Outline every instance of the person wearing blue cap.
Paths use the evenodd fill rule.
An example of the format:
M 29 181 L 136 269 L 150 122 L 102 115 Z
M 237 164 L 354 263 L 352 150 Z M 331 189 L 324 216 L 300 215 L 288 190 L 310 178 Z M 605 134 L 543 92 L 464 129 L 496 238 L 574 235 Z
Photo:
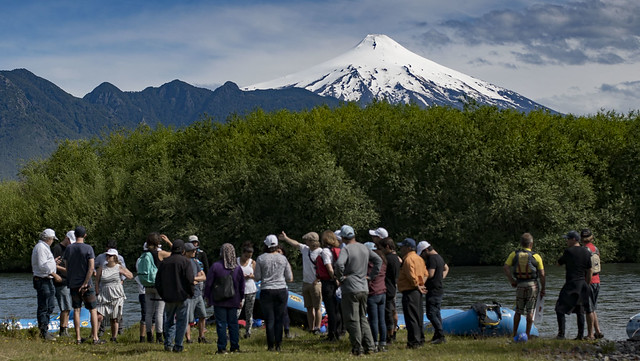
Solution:
M 398 243 L 403 260 L 397 284 L 398 291 L 402 292 L 402 304 L 407 332 L 407 348 L 417 348 L 423 345 L 425 341 L 422 318 L 423 319 L 422 295 L 426 294 L 426 288 L 424 283 L 428 277 L 428 274 L 424 260 L 416 253 L 416 243 L 414 239 L 410 238 L 405 238 L 402 243 Z
M 560 292 L 555 308 L 558 325 L 558 334 L 556 338 L 564 340 L 566 323 L 565 316 L 567 314 L 576 313 L 578 317 L 578 334 L 576 339 L 583 339 L 584 333 L 584 316 L 586 312 L 587 317 L 588 329 L 592 331 L 592 312 L 591 305 L 589 301 L 590 294 L 589 285 L 592 275 L 591 255 L 586 248 L 580 246 L 580 236 L 578 232 L 574 231 L 570 231 L 564 237 L 567 243 L 567 247 L 557 264 L 566 266 L 566 280 Z M 593 334 L 589 334 L 587 338 L 593 338 Z
M 346 244 L 341 251 L 335 266 L 335 273 L 341 283 L 343 320 L 349 335 L 353 355 L 358 356 L 375 352 L 374 342 L 367 316 L 368 280 L 374 280 L 382 267 L 382 259 L 375 253 L 364 245 L 356 241 L 354 229 L 350 226 L 344 224 L 340 231 L 341 238 Z M 373 263 L 371 270 L 367 275 L 369 262 Z

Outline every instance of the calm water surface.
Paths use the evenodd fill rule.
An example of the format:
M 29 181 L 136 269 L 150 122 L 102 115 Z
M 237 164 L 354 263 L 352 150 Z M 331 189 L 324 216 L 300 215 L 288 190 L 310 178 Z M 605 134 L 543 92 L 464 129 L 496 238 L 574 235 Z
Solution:
M 601 276 L 601 285 L 598 314 L 602 330 L 607 339 L 618 340 L 627 339 L 626 326 L 630 317 L 640 312 L 640 302 L 638 296 L 640 289 L 640 264 L 604 264 Z M 452 267 L 445 283 L 446 289 L 442 308 L 453 308 L 466 309 L 476 302 L 497 302 L 506 307 L 515 308 L 515 291 L 507 282 L 500 267 L 482 266 L 484 267 Z M 31 274 L 22 273 L 18 274 L 0 274 L 0 320 L 8 317 L 25 318 L 35 318 L 36 304 L 36 291 L 32 288 Z M 564 281 L 564 267 L 547 266 L 547 293 L 543 323 L 538 326 L 542 337 L 554 337 L 557 332 L 557 324 L 553 307 Z M 127 296 L 124 311 L 124 322 L 127 327 L 140 320 L 137 286 L 134 280 L 127 280 L 124 285 Z M 577 332 L 575 314 L 567 317 L 567 337 L 574 337 Z M 295 277 L 297 282 L 290 285 L 291 290 L 299 293 L 301 276 L 298 272 Z M 213 310 L 209 308 L 207 313 L 212 314 Z

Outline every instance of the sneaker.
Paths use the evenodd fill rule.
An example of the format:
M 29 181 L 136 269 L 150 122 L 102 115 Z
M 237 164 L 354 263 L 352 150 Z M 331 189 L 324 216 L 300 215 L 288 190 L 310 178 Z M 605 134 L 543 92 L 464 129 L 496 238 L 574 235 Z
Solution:
M 281 347 L 280 345 L 276 345 L 275 347 L 275 351 L 277 352 L 281 352 Z
M 381 352 L 387 352 L 388 350 L 386 346 L 387 345 L 379 345 L 378 347 L 378 351 Z
M 151 332 L 147 332 L 146 337 L 148 343 L 152 343 L 153 341 L 153 333 Z
M 315 329 L 310 332 L 314 335 L 319 335 L 321 333 L 319 329 Z
M 170 352 L 174 349 L 172 348 L 174 347 L 170 346 L 165 345 L 164 348 L 164 349 L 166 352 Z
M 101 339 L 96 339 L 98 340 L 93 340 L 93 345 L 98 345 L 105 344 L 106 342 L 105 340 Z
M 241 353 L 241 351 L 238 347 L 237 349 L 233 349 L 229 351 L 232 353 Z
M 161 332 L 160 334 L 156 334 L 156 343 L 160 344 L 164 344 L 163 334 Z
M 225 350 L 227 349 L 222 349 L 221 351 L 220 349 L 216 351 L 216 354 L 227 354 L 229 353 Z
M 52 334 L 48 332 L 44 332 L 42 335 L 43 339 L 46 341 L 55 341 L 56 339 L 55 335 Z
M 560 340 L 564 340 L 565 338 L 565 336 L 560 334 L 558 334 L 555 338 L 555 339 Z
M 434 344 L 439 344 L 446 343 L 446 339 L 443 337 L 438 338 L 434 339 L 429 343 Z
M 185 342 L 188 344 L 192 344 L 194 341 L 191 339 L 187 339 Z

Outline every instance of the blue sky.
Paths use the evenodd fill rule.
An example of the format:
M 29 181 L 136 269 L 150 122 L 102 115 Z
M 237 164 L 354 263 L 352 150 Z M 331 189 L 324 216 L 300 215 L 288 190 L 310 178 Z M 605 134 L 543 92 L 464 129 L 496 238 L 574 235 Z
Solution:
M 585 1 L 397 0 L 392 1 L 370 0 L 186 1 L 157 0 L 153 1 L 69 1 L 24 1 L 0 0 L 0 70 L 25 68 L 57 85 L 75 96 L 81 97 L 103 82 L 109 82 L 123 90 L 139 91 L 149 86 L 159 86 L 176 78 L 198 86 L 214 88 L 228 80 L 246 86 L 302 70 L 347 51 L 371 32 L 388 35 L 411 51 L 443 65 L 514 91 L 561 112 L 592 114 L 602 109 L 623 112 L 640 109 L 640 3 L 636 0 Z

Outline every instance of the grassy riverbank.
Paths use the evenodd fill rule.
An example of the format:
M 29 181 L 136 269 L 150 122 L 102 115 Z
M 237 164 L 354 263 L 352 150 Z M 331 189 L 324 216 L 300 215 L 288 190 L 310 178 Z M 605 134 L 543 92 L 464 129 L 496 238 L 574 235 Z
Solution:
M 158 360 L 170 358 L 174 360 L 199 360 L 205 358 L 216 358 L 230 360 L 255 360 L 259 357 L 262 361 L 275 360 L 324 360 L 351 359 L 350 347 L 347 337 L 336 343 L 321 342 L 319 336 L 314 336 L 300 329 L 291 329 L 297 336 L 283 342 L 282 353 L 266 352 L 266 338 L 264 329 L 254 330 L 254 336 L 247 340 L 241 339 L 241 354 L 214 355 L 216 348 L 215 344 L 185 344 L 185 352 L 178 354 L 164 352 L 162 345 L 138 343 L 138 328 L 133 327 L 120 336 L 117 344 L 111 343 L 95 346 L 91 344 L 76 345 L 73 338 L 60 338 L 52 342 L 44 342 L 31 331 L 8 331 L 0 332 L 0 360 L 63 360 L 67 361 L 80 360 Z M 536 339 L 524 344 L 513 344 L 507 337 L 480 339 L 450 337 L 446 344 L 438 345 L 428 345 L 416 350 L 405 349 L 406 331 L 399 331 L 397 342 L 388 346 L 388 352 L 364 356 L 364 358 L 374 360 L 415 360 L 427 357 L 431 360 L 527 360 L 554 359 L 560 355 L 560 359 L 579 358 L 587 346 L 584 342 Z M 211 342 L 216 340 L 215 327 L 208 327 L 207 337 Z

